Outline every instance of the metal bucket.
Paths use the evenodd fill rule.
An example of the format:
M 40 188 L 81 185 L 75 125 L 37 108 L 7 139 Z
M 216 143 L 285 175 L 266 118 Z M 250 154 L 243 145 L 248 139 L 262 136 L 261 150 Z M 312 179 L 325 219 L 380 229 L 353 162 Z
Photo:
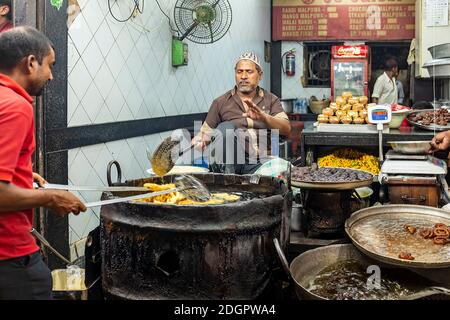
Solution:
M 293 113 L 294 103 L 296 99 L 282 99 L 280 100 L 284 111 L 287 113 Z
M 53 285 L 52 290 L 54 300 L 87 300 L 88 294 L 88 289 L 85 284 L 85 270 L 78 267 L 79 273 L 73 272 L 73 269 L 67 268 L 69 269 L 56 269 L 51 272 L 52 276 Z
M 450 43 L 446 43 L 442 44 L 430 47 L 428 49 L 433 59 L 441 59 L 450 58 Z

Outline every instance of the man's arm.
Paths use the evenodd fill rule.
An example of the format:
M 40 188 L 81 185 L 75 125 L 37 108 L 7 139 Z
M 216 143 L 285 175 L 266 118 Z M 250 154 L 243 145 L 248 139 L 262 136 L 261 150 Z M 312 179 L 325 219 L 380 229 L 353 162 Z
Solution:
M 266 124 L 268 128 L 273 129 L 277 129 L 280 131 L 280 135 L 287 136 L 290 134 L 291 128 L 289 120 L 272 116 L 264 112 L 255 104 L 250 100 L 245 100 L 245 102 L 249 108 L 248 112 L 242 115 L 252 119 L 262 121 Z
M 379 97 L 381 96 L 382 86 L 381 75 L 376 81 L 373 89 L 372 96 L 372 102 L 378 104 Z
M 402 83 L 399 81 L 396 82 L 398 94 L 398 103 L 403 105 L 405 96 Z
M 279 118 L 266 114 L 266 118 L 265 121 L 267 125 L 270 129 L 277 129 L 281 132 L 279 133 L 284 136 L 288 136 L 291 132 L 291 128 L 289 120 Z
M 37 190 L 20 188 L 12 184 L 13 177 L 17 164 L 23 143 L 32 124 L 33 112 L 28 106 L 22 110 L 24 111 L 4 113 L 0 119 L 0 128 L 2 128 L 0 136 L 0 213 L 30 209 L 42 206 L 50 209 L 56 213 L 62 215 L 72 212 L 77 214 L 81 211 L 85 211 L 87 209 L 81 201 L 69 192 L 53 190 Z M 34 177 L 40 179 L 35 174 Z
M 198 133 L 194 137 L 191 141 L 191 144 L 196 145 L 197 148 L 203 149 L 211 142 L 211 138 L 213 134 L 214 128 L 216 128 L 220 122 L 219 105 L 217 101 L 218 100 L 214 100 L 209 109 L 207 116 Z
M 86 211 L 86 208 L 82 202 L 69 192 L 58 190 L 37 190 L 20 188 L 10 183 L 0 181 L 0 212 L 9 212 L 25 210 L 33 208 L 42 207 L 50 209 L 59 215 L 65 215 L 71 213 L 77 214 L 81 211 Z

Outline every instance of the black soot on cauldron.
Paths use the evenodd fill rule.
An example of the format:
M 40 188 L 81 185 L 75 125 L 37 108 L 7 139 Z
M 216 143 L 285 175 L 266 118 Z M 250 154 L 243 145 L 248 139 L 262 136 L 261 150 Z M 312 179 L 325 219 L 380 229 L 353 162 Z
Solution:
M 272 241 L 274 237 L 279 238 L 285 250 L 289 237 L 289 220 L 292 203 L 292 194 L 288 187 L 281 180 L 269 177 L 260 177 L 258 183 L 251 183 L 250 175 L 227 175 L 210 173 L 193 175 L 207 185 L 211 192 L 239 192 L 247 196 L 237 202 L 212 205 L 179 205 L 144 203 L 122 203 L 101 207 L 101 233 L 102 285 L 106 298 L 115 299 L 253 299 L 259 296 L 271 280 L 274 268 L 278 267 L 278 261 Z M 145 183 L 163 184 L 172 182 L 175 176 L 167 176 L 160 178 L 152 178 L 127 181 L 126 186 L 141 186 Z M 102 199 L 109 199 L 115 196 L 111 193 L 104 193 Z M 132 194 L 122 192 L 115 195 L 124 196 Z

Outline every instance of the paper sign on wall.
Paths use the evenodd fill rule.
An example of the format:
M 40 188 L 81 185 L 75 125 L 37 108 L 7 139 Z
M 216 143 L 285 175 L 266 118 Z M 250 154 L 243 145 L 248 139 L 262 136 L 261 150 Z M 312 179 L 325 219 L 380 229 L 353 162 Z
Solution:
M 427 26 L 448 26 L 448 13 L 449 9 L 448 2 L 450 0 L 425 0 L 424 7 L 424 18 Z

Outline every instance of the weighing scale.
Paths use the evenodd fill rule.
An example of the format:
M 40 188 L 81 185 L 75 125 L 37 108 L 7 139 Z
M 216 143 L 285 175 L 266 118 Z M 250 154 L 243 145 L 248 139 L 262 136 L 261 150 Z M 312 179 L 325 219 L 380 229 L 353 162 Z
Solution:
M 368 115 L 369 123 L 376 124 L 379 137 L 379 160 L 380 164 L 384 162 L 383 149 L 383 130 L 384 126 L 390 122 L 392 118 L 392 113 L 390 105 L 378 105 L 372 106 L 368 108 Z
M 437 206 L 442 196 L 448 197 L 447 186 L 445 179 L 447 168 L 446 162 L 429 155 L 416 155 L 404 154 L 391 150 L 386 155 L 386 160 L 384 160 L 383 151 L 383 127 L 391 121 L 392 115 L 390 105 L 377 105 L 368 108 L 368 112 L 369 122 L 377 125 L 377 130 L 379 134 L 379 161 L 381 168 L 379 176 L 380 183 L 389 186 L 389 197 L 391 203 L 406 204 L 416 204 L 433 206 Z M 380 188 L 380 199 L 385 199 L 383 188 Z
M 381 175 L 398 175 L 400 174 L 417 176 L 418 175 L 445 175 L 447 172 L 447 166 L 446 162 L 430 155 L 406 155 L 390 150 L 386 155 L 386 159 L 381 168 Z
M 430 155 L 407 155 L 391 150 L 386 155 L 386 159 L 382 165 L 379 177 L 380 184 L 388 185 L 390 202 L 392 204 L 410 204 L 423 205 L 437 207 L 441 204 L 449 202 L 448 186 L 445 179 L 447 171 L 447 165 L 445 161 L 436 158 Z

